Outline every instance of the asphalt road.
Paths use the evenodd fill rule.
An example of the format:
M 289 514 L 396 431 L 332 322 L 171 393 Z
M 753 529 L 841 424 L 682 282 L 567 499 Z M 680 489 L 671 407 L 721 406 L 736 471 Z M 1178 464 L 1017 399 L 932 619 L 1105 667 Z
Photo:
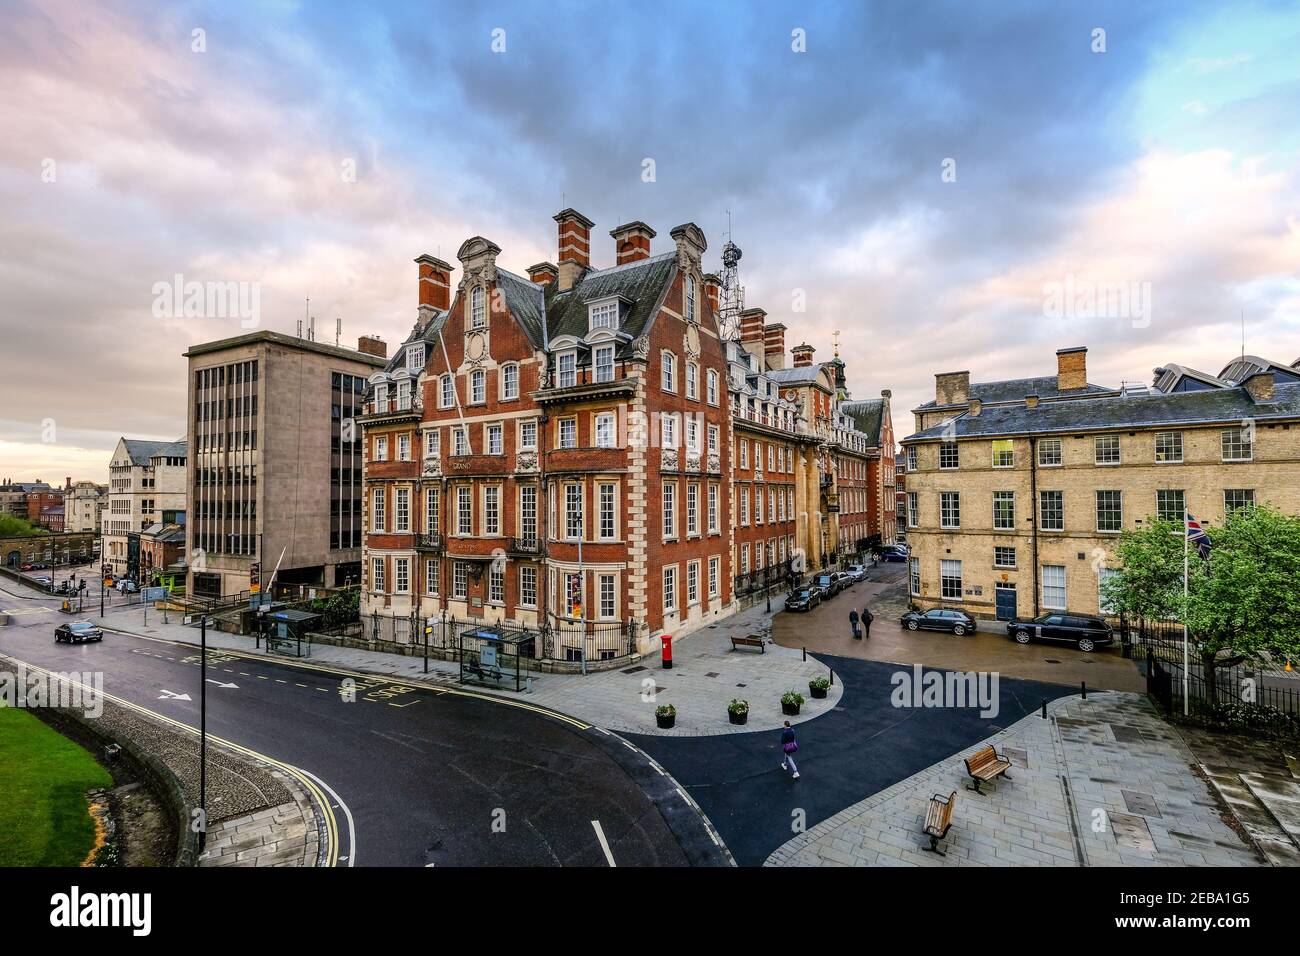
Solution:
M 794 780 L 781 768 L 780 733 L 772 731 L 703 738 L 628 735 L 681 782 L 710 819 L 740 866 L 760 866 L 770 853 L 797 834 L 796 826 L 811 827 L 851 805 L 991 735 L 1039 708 L 1042 701 L 1078 691 L 1073 687 L 1001 677 L 998 684 L 998 715 L 985 719 L 975 707 L 895 707 L 891 700 L 894 674 L 911 670 L 897 664 L 818 655 L 845 685 L 841 701 L 831 713 L 797 726 L 799 780 Z
M 332 792 L 339 834 L 339 865 L 426 866 L 430 865 L 609 866 L 601 833 L 617 866 L 723 863 L 722 855 L 671 781 L 617 737 L 539 709 L 525 709 L 451 686 L 446 691 L 412 687 L 382 678 L 358 678 L 353 702 L 347 702 L 343 674 L 215 651 L 209 653 L 208 732 L 316 775 Z M 15 600 L 12 593 L 0 593 L 0 608 L 22 611 L 0 633 L 0 650 L 27 663 L 58 671 L 103 671 L 105 692 L 198 727 L 200 671 L 196 650 L 191 646 L 109 632 L 101 644 L 55 645 L 52 632 L 67 616 L 39 608 L 54 601 Z

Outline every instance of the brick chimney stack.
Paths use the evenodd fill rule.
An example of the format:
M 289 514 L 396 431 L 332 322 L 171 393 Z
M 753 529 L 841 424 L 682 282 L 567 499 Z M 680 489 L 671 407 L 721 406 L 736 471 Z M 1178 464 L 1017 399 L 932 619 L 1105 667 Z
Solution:
M 936 404 L 945 406 L 949 405 L 966 404 L 970 397 L 970 374 L 968 370 L 959 372 L 937 373 L 935 377 L 936 385 L 935 400 Z
M 721 280 L 716 274 L 708 273 L 703 278 L 706 298 L 709 303 L 711 313 L 716 317 L 719 307 Z
M 791 353 L 793 360 L 793 367 L 809 367 L 813 365 L 813 356 L 815 349 L 806 342 L 792 348 Z
M 764 370 L 764 334 L 766 311 L 760 308 L 750 308 L 741 311 L 739 316 L 740 334 L 740 340 L 743 348 L 755 358 L 759 371 Z
M 1057 350 L 1058 367 L 1057 386 L 1060 392 L 1084 389 L 1087 385 L 1086 356 L 1087 350 L 1085 346 Z
M 530 280 L 534 283 L 541 285 L 545 285 L 558 280 L 559 272 L 556 266 L 549 262 L 542 262 L 531 266 L 526 270 Z
M 424 253 L 414 260 L 418 267 L 418 301 L 421 308 L 430 308 L 445 312 L 450 307 L 450 275 L 453 267 L 442 260 Z
M 358 337 L 358 351 L 366 354 L 383 358 L 387 358 L 387 345 L 380 337 L 372 335 Z
M 590 231 L 594 224 L 590 219 L 570 207 L 553 216 L 558 225 L 558 243 L 559 291 L 566 291 L 574 286 L 583 273 L 590 268 Z
M 768 370 L 785 368 L 785 357 L 784 334 L 786 327 L 781 323 L 772 323 L 766 325 L 764 329 L 764 348 Z
M 610 230 L 610 235 L 615 241 L 616 265 L 620 265 L 649 258 L 650 254 L 651 241 L 658 233 L 642 221 L 633 221 Z

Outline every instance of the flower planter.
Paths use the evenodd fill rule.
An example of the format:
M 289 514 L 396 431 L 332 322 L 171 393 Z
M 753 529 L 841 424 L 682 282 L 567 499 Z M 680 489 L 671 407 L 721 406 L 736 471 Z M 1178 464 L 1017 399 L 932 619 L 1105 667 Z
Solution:
M 795 704 L 782 702 L 781 707 L 783 715 L 788 716 L 797 716 L 800 712 L 800 704 Z
M 732 711 L 728 711 L 729 723 L 736 725 L 744 725 L 747 721 L 748 711 L 737 713 Z
M 657 714 L 656 719 L 657 725 L 659 729 L 670 729 L 674 727 L 675 723 L 675 713 L 670 714 Z
M 828 694 L 828 688 L 816 686 L 811 683 L 809 684 L 810 696 L 814 699 L 826 699 Z

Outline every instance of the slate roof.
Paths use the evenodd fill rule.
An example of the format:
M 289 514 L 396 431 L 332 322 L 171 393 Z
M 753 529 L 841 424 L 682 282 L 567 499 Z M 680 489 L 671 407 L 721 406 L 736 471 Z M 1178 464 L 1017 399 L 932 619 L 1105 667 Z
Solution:
M 884 399 L 866 399 L 841 402 L 840 409 L 851 418 L 857 430 L 867 435 L 873 445 L 879 446 L 883 424 Z
M 133 465 L 148 466 L 151 458 L 160 453 L 160 450 L 176 443 L 172 442 L 129 439 L 124 438 L 123 443 Z
M 539 284 L 498 267 L 497 272 L 497 287 L 501 290 L 505 305 L 509 311 L 521 324 L 535 347 L 539 348 L 543 345 L 542 322 L 546 307 L 544 290 Z
M 812 384 L 816 382 L 822 369 L 821 363 L 811 365 L 771 370 L 764 373 L 771 379 L 781 384 Z
M 162 456 L 187 458 L 188 440 L 181 439 L 170 443 L 165 442 L 160 444 L 160 448 L 151 454 L 150 458 Z
M 1057 375 L 1042 376 L 983 383 L 971 383 L 970 388 L 970 397 L 979 399 L 985 403 L 991 403 L 1023 400 L 1028 395 L 1037 395 L 1041 398 L 1055 398 L 1065 394 L 1101 393 L 1115 390 L 1108 387 L 1089 384 L 1083 389 L 1075 392 L 1063 393 L 1057 388 Z M 918 407 L 922 409 L 936 407 L 936 401 L 931 400 Z
M 983 407 L 979 415 L 959 414 L 954 420 L 956 438 L 971 437 L 1034 434 L 1069 433 L 1130 427 L 1141 428 L 1239 422 L 1248 418 L 1257 421 L 1300 418 L 1300 383 L 1275 385 L 1275 401 L 1257 403 L 1244 387 L 1187 392 L 1138 394 L 1049 403 L 1030 408 L 1023 405 Z M 946 426 L 941 424 L 909 436 L 904 442 L 942 438 Z
M 438 343 L 438 334 L 444 326 L 449 312 L 434 310 L 433 316 L 422 330 L 416 326 L 402 343 L 395 350 L 395 354 L 389 358 L 384 368 L 388 373 L 404 367 L 406 363 L 405 352 L 406 346 L 421 341 L 428 343 Z M 426 350 L 426 360 L 432 352 L 431 348 Z
M 622 317 L 621 331 L 634 338 L 642 333 L 676 273 L 676 253 L 666 253 L 602 270 L 589 272 L 573 288 L 561 293 L 554 282 L 546 286 L 545 303 L 548 331 L 548 341 L 563 335 L 582 337 L 588 333 L 588 304 L 595 300 L 621 294 L 631 302 Z

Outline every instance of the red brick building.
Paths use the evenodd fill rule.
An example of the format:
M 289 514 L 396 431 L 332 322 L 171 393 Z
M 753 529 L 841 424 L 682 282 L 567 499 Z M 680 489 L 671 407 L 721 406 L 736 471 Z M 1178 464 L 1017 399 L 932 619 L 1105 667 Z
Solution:
M 732 605 L 730 488 L 724 464 L 732 455 L 725 354 L 701 263 L 706 238 L 693 223 L 673 228 L 674 252 L 650 256 L 655 230 L 637 221 L 612 229 L 614 267 L 593 269 L 590 254 L 591 220 L 568 208 L 558 215 L 558 265 L 539 263 L 523 278 L 497 265 L 500 247 L 480 236 L 465 241 L 458 253 L 463 275 L 451 295 L 451 265 L 427 255 L 417 259 L 420 294 L 416 327 L 384 371 L 371 376 L 362 424 L 366 459 L 363 620 L 453 617 L 543 628 L 545 656 L 567 659 L 622 656 L 633 633 L 645 647 L 658 632 L 680 634 L 726 613 Z

